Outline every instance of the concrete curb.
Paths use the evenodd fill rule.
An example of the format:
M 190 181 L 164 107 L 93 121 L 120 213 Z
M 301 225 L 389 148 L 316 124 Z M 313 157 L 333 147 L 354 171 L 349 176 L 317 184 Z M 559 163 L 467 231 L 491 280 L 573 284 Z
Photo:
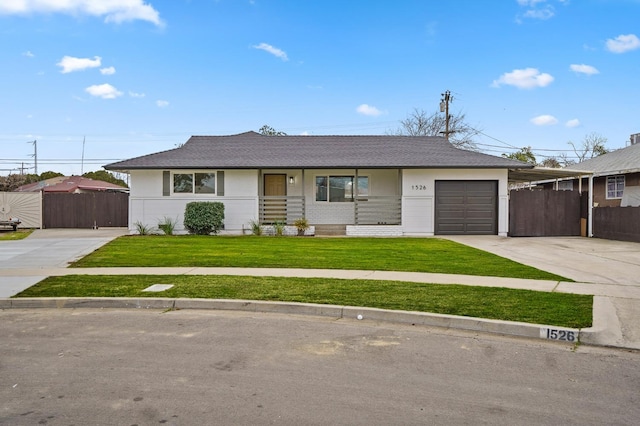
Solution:
M 437 327 L 447 329 L 453 329 L 548 340 L 562 340 L 568 343 L 585 343 L 593 345 L 607 345 L 606 341 L 600 342 L 600 335 L 607 333 L 607 328 L 582 330 L 526 323 L 420 312 L 387 310 L 383 309 L 347 306 L 300 303 L 223 299 L 147 298 L 0 298 L 0 309 L 26 309 L 41 308 L 56 309 L 67 308 L 120 309 L 164 309 L 228 310 L 263 313 L 272 313 L 317 316 L 338 319 L 350 319 Z M 547 330 L 563 331 L 562 336 L 575 336 L 571 339 L 549 338 Z

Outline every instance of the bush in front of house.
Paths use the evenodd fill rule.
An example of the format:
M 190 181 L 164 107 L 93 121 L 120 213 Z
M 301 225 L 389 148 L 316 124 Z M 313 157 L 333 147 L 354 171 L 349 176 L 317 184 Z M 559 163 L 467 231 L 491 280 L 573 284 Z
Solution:
M 224 215 L 224 204 L 220 202 L 191 202 L 186 205 L 184 219 L 184 226 L 190 233 L 200 235 L 208 235 L 212 233 L 216 234 L 223 227 Z

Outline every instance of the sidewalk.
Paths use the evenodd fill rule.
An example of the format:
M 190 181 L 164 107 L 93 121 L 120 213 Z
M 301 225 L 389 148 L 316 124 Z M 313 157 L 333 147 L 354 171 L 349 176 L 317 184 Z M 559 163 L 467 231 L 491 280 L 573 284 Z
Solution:
M 581 341 L 585 343 L 640 350 L 640 248 L 640 244 L 581 238 L 548 238 L 454 237 L 450 239 L 573 279 L 592 277 L 591 281 L 577 282 L 563 282 L 460 275 L 401 272 L 349 270 L 179 267 L 181 268 L 66 268 L 66 262 L 83 256 L 126 231 L 116 230 L 99 234 L 90 231 L 79 234 L 42 231 L 28 243 L 11 245 L 15 252 L 7 251 L 7 245 L 0 245 L 0 259 L 4 264 L 0 269 L 0 298 L 7 298 L 38 282 L 46 277 L 72 274 L 93 275 L 128 275 L 137 274 L 160 275 L 238 275 L 393 280 L 428 283 L 499 287 L 594 295 L 593 327 L 581 331 Z M 26 307 L 138 307 L 218 309 L 231 309 L 335 316 L 339 318 L 362 315 L 364 319 L 450 327 L 539 338 L 544 334 L 548 326 L 410 312 L 388 311 L 354 307 L 243 301 L 166 299 L 0 299 L 0 309 Z

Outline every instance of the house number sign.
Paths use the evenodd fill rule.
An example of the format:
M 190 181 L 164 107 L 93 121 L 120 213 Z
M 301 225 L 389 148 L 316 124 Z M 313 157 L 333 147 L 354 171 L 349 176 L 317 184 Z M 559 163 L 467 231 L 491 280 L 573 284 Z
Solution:
M 427 190 L 427 186 L 426 185 L 418 184 L 416 185 L 412 185 L 411 188 L 413 190 L 421 191 L 425 191 Z
M 540 328 L 540 337 L 553 340 L 572 342 L 577 342 L 578 338 L 578 332 L 573 330 L 568 330 L 549 328 Z

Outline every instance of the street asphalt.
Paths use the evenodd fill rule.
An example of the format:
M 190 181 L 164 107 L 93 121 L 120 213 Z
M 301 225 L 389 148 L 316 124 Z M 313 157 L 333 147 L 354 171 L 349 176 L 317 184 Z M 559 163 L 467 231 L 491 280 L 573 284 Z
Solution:
M 61 229 L 37 230 L 25 240 L 0 242 L 0 309 L 23 308 L 79 307 L 213 309 L 300 314 L 426 325 L 537 338 L 579 335 L 581 343 L 640 350 L 640 244 L 591 238 L 569 237 L 509 238 L 493 236 L 463 236 L 446 238 L 572 279 L 577 282 L 564 282 L 456 275 L 380 271 L 216 268 L 99 268 L 67 269 L 68 264 L 88 254 L 115 238 L 128 233 L 125 228 L 92 230 L 67 230 Z M 390 280 L 482 286 L 491 286 L 594 295 L 593 325 L 590 329 L 574 330 L 538 325 L 424 313 L 380 310 L 360 307 L 226 300 L 149 298 L 131 299 L 112 298 L 72 299 L 10 299 L 14 295 L 47 277 L 77 273 L 121 275 L 138 274 L 208 274 L 311 277 Z

